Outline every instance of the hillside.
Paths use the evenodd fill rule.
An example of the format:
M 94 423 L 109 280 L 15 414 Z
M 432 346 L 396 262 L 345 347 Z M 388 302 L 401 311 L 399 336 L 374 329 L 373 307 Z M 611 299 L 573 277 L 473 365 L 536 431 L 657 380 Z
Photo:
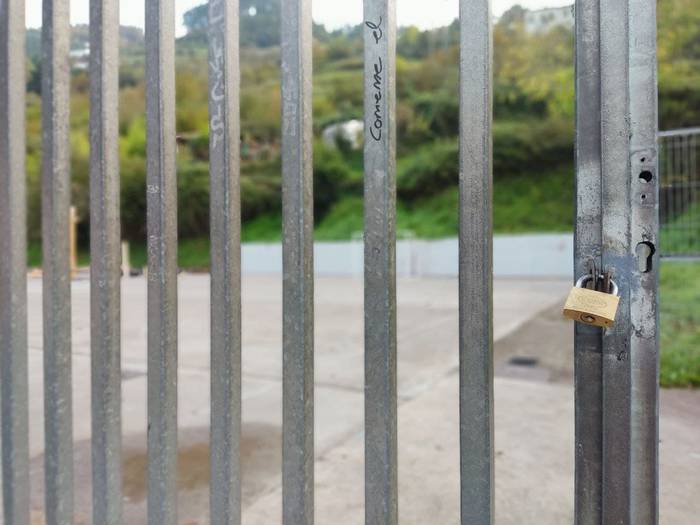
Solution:
M 536 35 L 525 31 L 522 9 L 516 7 L 501 18 L 494 28 L 494 118 L 495 231 L 565 231 L 571 227 L 573 211 L 573 121 L 574 105 L 573 38 L 571 30 L 562 26 Z M 402 27 L 398 41 L 398 102 L 397 106 L 399 227 L 420 236 L 439 237 L 457 233 L 458 24 L 428 31 Z M 279 56 L 279 0 L 242 0 L 242 173 L 244 240 L 272 239 L 279 237 L 280 197 L 279 129 L 280 123 Z M 322 130 L 334 123 L 362 117 L 362 43 L 360 27 L 330 32 L 320 26 L 314 26 L 314 67 L 315 193 L 317 236 L 325 239 L 348 238 L 362 227 L 362 155 L 343 141 L 331 148 L 320 140 Z M 200 7 L 186 14 L 187 35 L 177 42 L 177 127 L 180 140 L 178 159 L 180 237 L 187 240 L 208 236 L 208 144 L 206 20 Z M 659 3 L 660 123 L 662 129 L 700 124 L 700 0 L 668 0 Z M 121 28 L 120 121 L 123 232 L 132 242 L 141 242 L 145 235 L 145 150 L 143 34 L 138 28 Z M 88 217 L 88 73 L 76 64 L 72 79 L 71 125 L 73 198 L 82 217 Z M 28 121 L 30 239 L 39 240 L 40 86 L 39 32 L 33 30 L 28 33 L 29 76 Z M 73 30 L 74 49 L 85 47 L 87 28 L 80 25 Z M 88 224 L 82 221 L 80 243 L 87 245 Z

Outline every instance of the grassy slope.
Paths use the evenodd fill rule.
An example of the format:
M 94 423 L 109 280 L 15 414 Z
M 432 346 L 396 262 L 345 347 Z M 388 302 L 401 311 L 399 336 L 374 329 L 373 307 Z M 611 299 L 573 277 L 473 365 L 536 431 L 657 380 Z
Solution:
M 661 229 L 661 239 L 662 253 L 672 255 L 679 255 L 697 253 L 700 249 L 700 201 L 688 207 L 686 211 L 671 221 Z
M 700 387 L 700 262 L 665 262 L 661 267 L 660 296 L 661 340 L 661 386 L 676 386 L 680 387 L 691 386 Z
M 574 201 L 573 175 L 566 167 L 559 170 L 534 176 L 522 176 L 496 180 L 494 184 L 494 229 L 495 233 L 564 232 L 571 231 Z M 421 238 L 435 238 L 456 236 L 458 225 L 458 188 L 454 187 L 429 198 L 418 201 L 413 206 L 399 205 L 397 211 L 397 227 L 400 232 L 410 233 Z M 321 240 L 348 239 L 355 233 L 362 230 L 363 223 L 362 214 L 363 206 L 361 197 L 348 197 L 337 203 L 316 227 L 316 238 Z

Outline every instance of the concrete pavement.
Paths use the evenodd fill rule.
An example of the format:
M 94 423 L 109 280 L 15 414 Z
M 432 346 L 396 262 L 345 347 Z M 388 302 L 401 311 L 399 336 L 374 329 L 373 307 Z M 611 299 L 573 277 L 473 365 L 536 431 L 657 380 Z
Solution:
M 571 348 L 562 348 L 570 338 L 570 325 L 560 320 L 556 312 L 568 289 L 568 281 L 496 279 L 495 286 L 496 385 L 497 523 L 572 523 L 573 487 L 573 395 L 570 370 Z M 400 279 L 399 284 L 399 364 L 400 514 L 402 523 L 457 523 L 458 510 L 457 291 L 455 279 Z M 316 281 L 316 502 L 318 523 L 361 524 L 363 512 L 363 338 L 362 283 L 360 279 L 323 277 Z M 244 279 L 243 390 L 243 445 L 244 523 L 265 525 L 280 522 L 281 370 L 281 285 L 279 277 L 254 276 Z M 207 523 L 208 485 L 209 365 L 209 278 L 205 275 L 180 275 L 180 360 L 179 383 L 180 457 L 180 523 Z M 123 280 L 123 400 L 125 521 L 145 524 L 146 330 L 146 282 L 141 278 Z M 662 523 L 675 524 L 700 513 L 700 503 L 691 496 L 700 492 L 697 471 L 700 466 L 700 397 L 694 392 L 669 392 L 662 397 Z M 79 522 L 90 522 L 89 282 L 84 279 L 73 282 L 74 401 L 74 432 L 76 443 L 76 508 Z M 43 426 L 41 351 L 41 280 L 29 280 L 30 335 L 30 393 L 33 505 L 39 518 L 43 504 L 42 476 Z M 539 359 L 539 365 L 525 371 L 508 363 L 508 357 L 522 354 Z

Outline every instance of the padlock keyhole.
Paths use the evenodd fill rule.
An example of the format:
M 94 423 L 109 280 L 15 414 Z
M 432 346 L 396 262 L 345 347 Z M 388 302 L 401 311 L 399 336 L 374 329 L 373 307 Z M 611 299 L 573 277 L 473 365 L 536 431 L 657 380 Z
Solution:
M 655 246 L 650 242 L 646 241 L 638 244 L 636 248 L 636 252 L 638 264 L 638 270 L 642 273 L 648 273 L 652 271 L 653 256 L 655 252 Z

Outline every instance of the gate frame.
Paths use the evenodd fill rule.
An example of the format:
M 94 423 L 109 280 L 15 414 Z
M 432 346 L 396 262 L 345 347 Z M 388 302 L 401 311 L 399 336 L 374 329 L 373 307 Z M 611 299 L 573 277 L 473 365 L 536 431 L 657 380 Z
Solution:
M 645 524 L 658 523 L 658 389 L 659 353 L 658 330 L 658 224 L 656 4 L 649 0 L 576 0 L 576 47 L 577 131 L 576 135 L 577 213 L 575 241 L 575 278 L 586 273 L 592 259 L 598 268 L 613 270 L 622 294 L 615 327 L 607 331 L 581 325 L 575 327 L 576 452 L 575 503 L 576 523 L 583 524 L 604 522 Z M 639 176 L 644 170 L 653 173 L 650 182 Z

